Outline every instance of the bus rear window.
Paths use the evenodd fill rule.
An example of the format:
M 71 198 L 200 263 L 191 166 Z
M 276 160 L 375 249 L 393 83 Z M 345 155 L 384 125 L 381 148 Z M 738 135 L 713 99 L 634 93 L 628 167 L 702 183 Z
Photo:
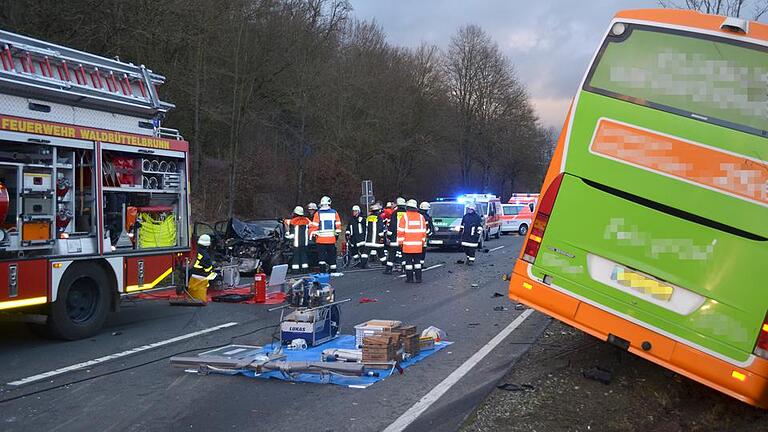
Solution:
M 712 36 L 640 26 L 627 26 L 622 36 L 608 36 L 591 71 L 585 89 L 590 91 L 763 136 L 768 136 L 768 48 Z

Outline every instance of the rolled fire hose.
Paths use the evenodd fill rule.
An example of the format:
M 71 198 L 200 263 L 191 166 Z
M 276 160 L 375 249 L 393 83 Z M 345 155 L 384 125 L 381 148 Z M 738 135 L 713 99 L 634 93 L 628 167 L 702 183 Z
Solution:
M 156 172 L 158 172 L 160 169 L 160 164 L 158 160 L 152 160 L 151 163 L 150 168 L 151 166 L 151 171 Z
M 168 172 L 176 173 L 177 171 L 177 166 L 175 162 L 169 162 L 168 165 Z
M 162 172 L 167 172 L 168 170 L 168 163 L 165 161 L 161 161 L 159 165 L 159 171 Z
M 147 171 L 151 171 L 151 161 L 148 159 L 142 159 L 142 170 L 146 172 Z
M 149 177 L 148 182 L 148 188 L 151 189 L 158 189 L 159 185 L 158 184 L 158 179 L 155 177 Z

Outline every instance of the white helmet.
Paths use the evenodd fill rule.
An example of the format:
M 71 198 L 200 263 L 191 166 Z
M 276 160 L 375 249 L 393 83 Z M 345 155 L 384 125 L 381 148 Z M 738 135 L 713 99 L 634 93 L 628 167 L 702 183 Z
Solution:
M 402 206 L 406 205 L 406 201 L 404 198 L 400 197 L 399 196 L 396 200 L 396 205 L 398 206 Z
M 418 204 L 416 200 L 414 199 L 409 199 L 406 204 L 407 207 L 410 208 L 416 209 L 418 208 Z
M 317 210 L 318 208 L 317 204 L 313 202 L 311 202 L 307 205 L 307 209 L 312 210 Z
M 211 239 L 209 235 L 208 234 L 204 234 L 199 237 L 197 242 L 199 246 L 209 247 L 211 244 Z
M 476 205 L 474 203 L 470 203 L 466 205 L 466 207 L 467 209 L 476 210 Z
M 300 206 L 296 206 L 293 211 L 293 213 L 297 215 L 302 216 L 304 215 L 304 209 Z
M 425 211 L 430 209 L 430 205 L 429 202 L 425 202 L 427 201 L 423 202 L 422 202 L 419 207 L 421 210 L 425 210 Z
M 330 206 L 331 204 L 331 199 L 327 196 L 323 196 L 320 201 L 320 206 Z
M 355 204 L 352 208 L 352 211 L 355 212 L 360 212 L 361 210 L 360 206 L 356 205 Z
M 382 207 L 381 203 L 377 203 L 379 202 L 375 203 L 370 207 L 371 212 L 372 211 L 379 211 L 383 208 Z
M 392 202 L 387 202 L 386 206 L 387 208 L 391 208 L 395 207 L 395 204 Z

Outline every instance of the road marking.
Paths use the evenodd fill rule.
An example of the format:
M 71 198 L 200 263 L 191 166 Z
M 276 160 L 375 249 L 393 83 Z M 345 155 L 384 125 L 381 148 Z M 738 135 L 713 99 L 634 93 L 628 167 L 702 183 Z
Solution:
M 37 381 L 68 372 L 84 368 L 119 358 L 124 357 L 187 339 L 237 325 L 237 322 L 230 322 L 221 325 L 182 335 L 169 339 L 145 345 L 125 351 L 101 357 L 95 359 L 50 371 L 7 383 L 8 385 L 17 386 L 26 384 Z
M 427 271 L 429 270 L 438 268 L 444 266 L 444 264 L 437 264 L 423 269 L 423 271 Z M 405 276 L 407 275 L 403 274 L 396 277 L 401 278 L 407 277 Z
M 521 313 L 521 314 L 477 352 L 429 392 L 385 429 L 384 432 L 399 432 L 404 430 L 437 401 L 454 385 L 508 336 L 529 316 L 533 313 L 533 309 L 529 309 Z
M 489 253 L 501 249 L 505 247 L 504 245 L 500 246 L 499 246 L 489 250 Z

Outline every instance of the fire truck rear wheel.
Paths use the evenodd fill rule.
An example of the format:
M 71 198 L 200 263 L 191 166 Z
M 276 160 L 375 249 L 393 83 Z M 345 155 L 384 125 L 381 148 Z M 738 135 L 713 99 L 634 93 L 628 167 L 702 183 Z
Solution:
M 103 325 L 110 310 L 110 285 L 107 276 L 100 266 L 92 263 L 83 265 L 74 265 L 69 268 L 60 281 L 57 299 L 51 306 L 47 322 L 48 329 L 52 336 L 63 339 L 70 340 L 82 339 L 96 334 Z

